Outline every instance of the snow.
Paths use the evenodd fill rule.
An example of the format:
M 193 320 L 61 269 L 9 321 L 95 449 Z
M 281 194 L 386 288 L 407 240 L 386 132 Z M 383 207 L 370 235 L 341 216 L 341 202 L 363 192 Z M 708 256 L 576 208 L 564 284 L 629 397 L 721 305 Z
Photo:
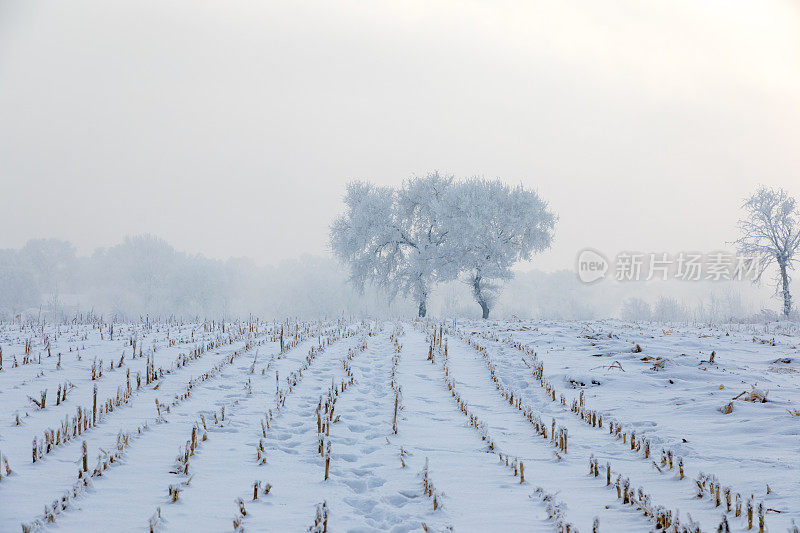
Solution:
M 9 477 L 0 462 L 0 531 L 19 531 L 22 524 L 41 530 L 186 531 L 302 531 L 315 526 L 315 515 L 324 502 L 327 531 L 558 531 L 591 531 L 597 519 L 600 531 L 655 531 L 657 510 L 679 516 L 681 526 L 714 532 L 725 514 L 732 531 L 747 531 L 746 516 L 735 517 L 735 494 L 741 494 L 744 515 L 751 494 L 754 507 L 753 530 L 758 531 L 758 504 L 763 504 L 768 531 L 787 531 L 800 517 L 800 415 L 800 331 L 791 325 L 671 325 L 615 321 L 339 321 L 114 323 L 99 323 L 34 326 L 0 324 L 0 452 L 13 471 Z M 122 404 L 98 416 L 98 423 L 32 461 L 32 442 L 74 415 L 79 406 L 92 411 L 92 390 L 97 385 L 98 407 L 121 391 Z M 317 409 L 328 401 L 334 406 L 329 428 L 320 454 Z M 628 480 L 634 503 L 623 503 L 614 484 Z M 567 434 L 566 452 L 552 439 L 552 425 Z M 152 360 L 159 379 L 145 384 L 147 360 Z M 55 404 L 55 390 L 68 383 L 67 401 Z M 92 381 L 91 363 L 103 360 L 102 376 Z M 47 389 L 46 409 L 39 409 L 27 396 L 37 399 Z M 82 442 L 88 448 L 88 472 L 82 473 Z M 662 449 L 673 453 L 673 468 L 662 464 Z M 716 482 L 721 488 L 720 506 L 709 492 Z M 396 397 L 399 407 L 396 434 L 392 422 Z M 602 428 L 591 424 L 591 413 L 602 416 Z M 725 489 L 730 489 L 732 510 L 726 513 Z M 705 480 L 704 496 L 698 497 L 697 479 Z M 22 365 L 28 340 L 32 361 Z M 126 395 L 128 370 L 133 380 L 131 395 Z M 597 476 L 588 473 L 594 459 L 600 468 Z M 611 466 L 611 486 L 606 486 L 606 463 Z M 513 465 L 524 464 L 524 483 Z M 180 490 L 176 502 L 170 496 L 170 487 Z M 426 465 L 430 491 L 422 484 Z M 680 478 L 678 459 L 684 462 L 684 479 Z M 612 421 L 620 434 L 608 433 Z M 631 449 L 631 433 L 640 449 Z M 730 415 L 720 409 L 732 403 Z

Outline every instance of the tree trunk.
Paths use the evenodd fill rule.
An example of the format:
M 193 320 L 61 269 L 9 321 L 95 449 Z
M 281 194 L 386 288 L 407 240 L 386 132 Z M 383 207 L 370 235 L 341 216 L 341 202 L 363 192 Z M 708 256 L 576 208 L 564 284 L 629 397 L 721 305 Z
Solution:
M 482 319 L 488 319 L 490 309 L 488 303 L 485 299 L 482 293 L 482 289 L 481 284 L 482 277 L 478 275 L 473 278 L 473 293 L 482 310 Z
M 426 315 L 426 299 L 422 298 L 419 304 L 419 308 L 418 315 L 419 317 L 424 318 Z
M 788 318 L 790 314 L 791 310 L 791 297 L 789 289 L 789 280 L 787 272 L 787 266 L 785 261 L 779 261 L 780 273 L 781 277 L 782 289 L 782 294 L 784 302 L 783 314 Z

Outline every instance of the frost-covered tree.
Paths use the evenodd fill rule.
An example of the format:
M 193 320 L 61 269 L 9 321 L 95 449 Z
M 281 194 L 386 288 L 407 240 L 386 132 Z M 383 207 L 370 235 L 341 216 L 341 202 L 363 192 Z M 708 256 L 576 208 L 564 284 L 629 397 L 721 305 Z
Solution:
M 76 255 L 75 247 L 69 242 L 51 238 L 52 239 L 31 239 L 21 248 L 18 254 L 21 262 L 35 278 L 40 290 L 44 293 L 58 294 L 59 286 L 69 275 L 75 263 Z
M 361 289 L 367 281 L 381 286 L 392 295 L 401 294 L 412 297 L 419 305 L 419 316 L 426 316 L 427 299 L 435 283 L 453 280 L 461 274 L 465 275 L 475 298 L 481 307 L 483 317 L 487 318 L 500 288 L 499 281 L 512 278 L 511 266 L 518 261 L 531 259 L 532 254 L 549 247 L 556 218 L 536 193 L 520 186 L 511 187 L 498 180 L 473 179 L 459 182 L 436 172 L 423 177 L 408 179 L 397 191 L 361 182 L 349 183 L 344 200 L 346 211 L 331 225 L 330 244 L 335 256 L 350 267 L 351 281 Z
M 330 245 L 335 256 L 350 267 L 350 281 L 361 290 L 368 281 L 383 288 L 393 297 L 398 294 L 409 296 L 418 302 L 419 317 L 427 314 L 427 299 L 435 282 L 443 277 L 451 276 L 456 266 L 443 255 L 447 232 L 442 223 L 445 195 L 451 186 L 452 179 L 433 173 L 424 177 L 407 180 L 398 191 L 358 181 L 349 183 L 344 200 L 346 212 L 334 221 L 330 230 Z
M 642 299 L 637 297 L 629 297 L 623 301 L 620 314 L 623 320 L 636 321 L 649 321 L 652 317 L 652 313 L 650 305 Z
M 393 248 L 395 260 L 390 271 L 390 288 L 394 291 L 410 296 L 419 303 L 419 316 L 424 317 L 427 312 L 427 299 L 435 282 L 454 279 L 458 272 L 459 265 L 446 246 L 451 229 L 447 224 L 448 208 L 447 199 L 453 183 L 452 178 L 434 172 L 422 177 L 416 177 L 405 181 L 402 187 L 396 192 L 395 213 L 393 225 L 397 238 L 397 245 Z
M 653 310 L 652 317 L 655 321 L 662 322 L 677 322 L 686 317 L 686 312 L 683 306 L 673 297 L 662 296 L 657 301 Z
M 65 289 L 64 284 L 71 274 L 76 262 L 75 248 L 69 242 L 51 238 L 52 239 L 30 239 L 19 252 L 20 259 L 36 280 L 40 293 L 47 296 L 48 306 L 51 314 L 55 320 L 60 312 L 60 293 Z
M 27 309 L 33 307 L 39 303 L 39 296 L 34 278 L 29 272 L 23 269 L 15 267 L 10 267 L 0 264 L 0 318 L 3 318 L 3 311 L 7 311 L 12 318 L 18 313 Z
M 448 256 L 466 276 L 476 302 L 481 306 L 483 319 L 488 318 L 500 289 L 500 281 L 507 280 L 513 276 L 511 266 L 520 260 L 530 260 L 533 254 L 547 249 L 552 241 L 556 217 L 537 193 L 521 186 L 512 187 L 498 180 L 488 180 L 476 178 L 453 184 L 450 192 L 445 226 L 448 230 L 447 246 Z
M 92 261 L 95 267 L 95 281 L 110 289 L 109 296 L 113 295 L 114 311 L 122 314 L 123 310 L 134 310 L 138 313 L 153 313 L 166 312 L 169 307 L 175 308 L 175 300 L 171 300 L 169 293 L 174 286 L 174 281 L 185 266 L 185 255 L 178 252 L 165 241 L 153 235 L 146 234 L 125 237 L 124 242 L 106 249 L 99 249 L 95 251 Z
M 350 282 L 361 290 L 368 281 L 383 286 L 387 279 L 387 267 L 390 262 L 386 249 L 394 240 L 389 219 L 394 211 L 393 202 L 393 191 L 387 187 L 379 187 L 367 182 L 355 181 L 347 184 L 344 200 L 345 212 L 332 223 L 329 236 L 332 252 L 337 258 L 348 265 L 350 270 Z
M 745 201 L 743 208 L 747 215 L 739 221 L 740 237 L 736 242 L 740 253 L 753 257 L 757 262 L 759 279 L 767 268 L 775 262 L 778 268 L 777 284 L 784 301 L 783 314 L 788 317 L 791 312 L 792 305 L 789 287 L 790 279 L 789 272 L 798 260 L 797 253 L 800 246 L 800 215 L 794 198 L 790 196 L 781 188 L 776 189 L 761 187 Z

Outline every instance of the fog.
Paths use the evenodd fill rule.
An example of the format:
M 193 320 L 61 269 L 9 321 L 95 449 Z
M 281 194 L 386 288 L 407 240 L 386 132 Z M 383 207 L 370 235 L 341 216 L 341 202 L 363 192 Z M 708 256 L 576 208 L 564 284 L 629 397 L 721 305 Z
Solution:
M 360 294 L 347 283 L 347 272 L 330 257 L 308 255 L 273 266 L 260 266 L 251 259 L 218 260 L 180 252 L 165 241 L 151 235 L 130 236 L 114 246 L 96 249 L 90 256 L 79 256 L 71 243 L 54 239 L 34 239 L 19 249 L 0 250 L 0 321 L 67 321 L 92 314 L 118 320 L 157 317 L 241 318 L 252 314 L 276 320 L 287 316 L 307 318 L 344 315 L 390 317 L 415 315 L 416 303 L 400 298 L 390 301 L 385 294 L 371 287 Z M 507 284 L 494 312 L 497 317 L 585 320 L 592 318 L 620 317 L 637 320 L 720 322 L 735 320 L 775 320 L 777 303 L 769 298 L 774 289 L 754 286 L 749 282 L 617 282 L 609 280 L 592 285 L 582 284 L 573 271 L 564 270 L 549 273 L 536 270 L 520 273 Z M 446 317 L 480 317 L 480 311 L 466 283 L 452 282 L 438 286 L 432 296 L 430 310 L 434 315 Z M 629 304 L 634 297 L 652 308 L 645 313 Z
M 800 7 L 794 1 L 686 0 L 671 2 L 402 2 L 98 1 L 0 0 L 0 243 L 6 288 L 4 313 L 32 312 L 50 301 L 62 309 L 98 309 L 105 313 L 266 314 L 408 312 L 407 301 L 388 304 L 374 291 L 360 296 L 344 284 L 346 273 L 331 260 L 327 246 L 328 224 L 341 211 L 345 182 L 356 177 L 394 186 L 405 178 L 435 169 L 461 177 L 481 175 L 535 188 L 559 216 L 553 248 L 520 267 L 497 307 L 498 316 L 582 317 L 619 315 L 624 298 L 640 296 L 655 306 L 660 296 L 677 298 L 688 317 L 708 318 L 697 310 L 701 302 L 731 302 L 726 315 L 747 316 L 777 306 L 768 287 L 604 283 L 580 287 L 572 272 L 577 251 L 590 246 L 612 256 L 620 251 L 669 252 L 730 248 L 742 200 L 760 184 L 780 186 L 800 198 Z M 69 241 L 74 260 L 59 282 L 26 266 L 20 252 L 31 239 Z M 476 313 L 463 286 L 455 282 L 433 293 L 432 313 Z M 165 257 L 144 258 L 124 236 L 158 235 Z

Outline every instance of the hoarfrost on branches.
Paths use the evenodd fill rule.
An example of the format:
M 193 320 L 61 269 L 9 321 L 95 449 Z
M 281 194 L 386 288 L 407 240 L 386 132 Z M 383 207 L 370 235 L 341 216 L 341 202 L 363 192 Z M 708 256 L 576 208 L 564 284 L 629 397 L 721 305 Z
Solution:
M 513 264 L 549 247 L 552 239 L 556 217 L 536 193 L 520 186 L 512 187 L 498 180 L 472 179 L 459 182 L 435 172 L 425 176 L 407 180 L 396 190 L 360 182 L 349 183 L 344 200 L 346 211 L 331 226 L 330 242 L 334 254 L 350 267 L 351 281 L 361 289 L 368 281 L 382 287 L 391 295 L 401 294 L 410 296 L 419 303 L 419 316 L 425 316 L 427 299 L 435 283 L 464 277 L 482 311 L 482 317 L 487 318 L 500 289 L 500 282 L 513 277 L 511 269 Z
M 743 204 L 747 216 L 739 221 L 741 236 L 736 242 L 740 253 L 754 257 L 758 265 L 759 278 L 772 263 L 776 263 L 779 269 L 777 283 L 784 302 L 783 313 L 786 317 L 790 316 L 792 305 L 789 285 L 791 280 L 789 273 L 798 259 L 796 255 L 800 244 L 800 215 L 794 198 L 790 196 L 781 188 L 776 189 L 761 187 Z
M 450 223 L 452 230 L 450 246 L 458 264 L 472 290 L 476 302 L 481 306 L 483 318 L 487 318 L 500 289 L 499 281 L 511 279 L 513 275 L 510 267 L 517 262 L 531 259 L 533 254 L 547 249 L 551 244 L 556 218 L 538 194 L 521 186 L 512 187 L 498 180 L 472 179 L 454 185 L 453 193 L 454 198 Z

